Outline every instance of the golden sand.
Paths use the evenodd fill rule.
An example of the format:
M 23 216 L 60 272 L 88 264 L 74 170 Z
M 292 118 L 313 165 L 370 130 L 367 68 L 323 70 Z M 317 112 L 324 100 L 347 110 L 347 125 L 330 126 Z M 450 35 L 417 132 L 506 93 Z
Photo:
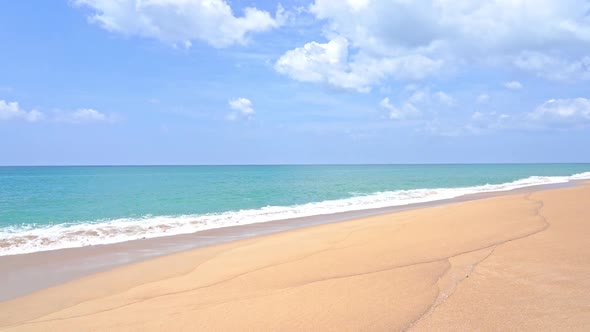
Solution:
M 420 331 L 590 330 L 590 185 L 504 196 L 437 207 L 408 211 L 313 227 L 210 247 L 167 256 L 101 273 L 0 304 L 0 331 L 89 331 L 93 330 L 174 331 L 227 331 L 250 330 L 301 331 L 393 331 L 406 329 Z

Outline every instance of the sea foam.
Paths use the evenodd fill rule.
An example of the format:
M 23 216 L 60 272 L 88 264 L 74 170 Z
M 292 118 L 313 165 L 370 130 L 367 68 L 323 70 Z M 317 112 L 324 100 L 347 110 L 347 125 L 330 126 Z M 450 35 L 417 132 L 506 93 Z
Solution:
M 590 171 L 570 176 L 534 176 L 502 184 L 489 184 L 478 186 L 459 188 L 444 188 L 401 190 L 378 192 L 366 195 L 356 195 L 349 198 L 323 201 L 291 206 L 269 206 L 258 209 L 231 211 L 213 214 L 166 216 L 155 216 L 149 215 L 139 218 L 126 218 L 66 223 L 48 226 L 25 225 L 0 228 L 0 256 L 11 255 L 51 250 L 121 242 L 145 238 L 151 238 L 191 233 L 211 229 L 303 217 L 369 209 L 400 206 L 416 203 L 422 203 L 454 198 L 470 194 L 505 191 L 531 186 L 564 183 L 574 180 L 590 179 Z

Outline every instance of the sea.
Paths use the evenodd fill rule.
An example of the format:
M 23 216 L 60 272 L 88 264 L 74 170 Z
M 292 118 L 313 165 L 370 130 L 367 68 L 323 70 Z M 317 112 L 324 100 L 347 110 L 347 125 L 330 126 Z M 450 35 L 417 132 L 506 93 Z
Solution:
M 503 191 L 537 185 L 564 183 L 574 180 L 590 179 L 590 164 L 449 164 L 445 165 L 301 165 L 261 166 L 94 166 L 0 167 L 0 256 L 103 244 L 197 232 L 209 229 L 350 211 L 397 206 L 448 199 L 470 194 Z

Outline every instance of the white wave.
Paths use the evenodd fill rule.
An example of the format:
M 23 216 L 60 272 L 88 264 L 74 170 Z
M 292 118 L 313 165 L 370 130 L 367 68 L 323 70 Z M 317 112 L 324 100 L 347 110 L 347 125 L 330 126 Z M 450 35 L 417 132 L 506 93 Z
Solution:
M 570 176 L 534 176 L 502 184 L 488 184 L 474 187 L 401 190 L 381 192 L 365 195 L 356 195 L 350 198 L 310 203 L 292 206 L 268 206 L 262 208 L 201 215 L 159 216 L 145 216 L 141 218 L 126 218 L 79 223 L 62 224 L 38 227 L 27 225 L 16 227 L 7 227 L 0 229 L 0 256 L 102 244 L 107 244 L 139 239 L 192 233 L 209 229 L 295 218 L 377 208 L 400 206 L 416 203 L 421 203 L 453 198 L 469 194 L 504 191 L 536 185 L 564 183 L 573 180 L 590 179 L 590 171 Z

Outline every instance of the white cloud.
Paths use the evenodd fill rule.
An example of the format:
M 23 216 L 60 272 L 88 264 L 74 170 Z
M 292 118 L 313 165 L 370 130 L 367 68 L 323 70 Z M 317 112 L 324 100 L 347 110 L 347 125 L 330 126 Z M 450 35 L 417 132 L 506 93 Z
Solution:
M 512 90 L 519 90 L 523 88 L 523 85 L 518 81 L 509 81 L 511 82 L 506 82 L 504 85 L 505 88 Z
M 590 45 L 590 3 L 586 0 L 485 0 L 481 1 L 461 0 L 436 0 L 418 1 L 396 0 L 351 0 L 346 2 L 339 0 L 315 0 L 308 10 L 318 19 L 325 23 L 324 33 L 327 43 L 311 42 L 287 52 L 276 64 L 277 71 L 297 80 L 313 82 L 323 82 L 336 86 L 364 91 L 387 78 L 402 80 L 423 78 L 448 69 L 471 63 L 487 65 L 508 64 L 535 73 L 540 76 L 553 79 L 567 75 L 582 79 L 590 79 L 589 60 L 586 59 Z M 553 58 L 552 66 L 546 67 L 536 64 L 540 62 L 526 55 L 535 54 Z M 413 75 L 407 75 L 407 65 L 400 59 L 412 59 L 415 66 L 409 70 Z
M 331 78 L 330 76 L 336 75 L 345 71 L 348 59 L 348 41 L 343 38 L 336 38 L 326 43 L 322 44 L 314 42 L 309 43 L 300 48 L 288 51 L 278 60 L 275 66 L 276 70 L 281 73 L 286 74 L 297 80 L 313 82 L 320 82 Z
M 255 112 L 253 108 L 253 104 L 250 100 L 246 98 L 241 97 L 227 101 L 229 106 L 234 112 L 229 113 L 226 117 L 229 120 L 233 121 L 238 119 L 242 117 L 249 118 L 253 116 Z
M 278 59 L 275 65 L 276 71 L 298 81 L 324 83 L 340 88 L 356 90 L 360 92 L 366 92 L 370 91 L 371 86 L 390 76 L 400 79 L 413 80 L 419 80 L 438 70 L 442 66 L 442 61 L 436 61 L 422 55 L 408 55 L 376 58 L 360 53 L 349 55 L 349 43 L 347 39 L 342 37 L 335 37 L 326 43 L 309 42 L 302 47 L 288 51 Z
M 474 135 L 482 134 L 498 130 L 502 130 L 514 128 L 513 116 L 503 113 L 499 113 L 494 111 L 490 112 L 485 112 L 475 111 L 472 115 L 470 120 L 457 131 L 457 135 Z
M 447 94 L 441 91 L 435 93 L 435 97 L 437 98 L 439 102 L 447 106 L 454 106 L 455 104 L 456 103 L 454 98 Z
M 582 98 L 575 98 L 573 99 L 551 99 L 538 106 L 534 111 L 528 114 L 528 118 L 533 121 L 543 123 L 550 126 L 552 125 L 559 126 L 573 126 L 575 127 L 589 125 L 590 123 L 590 99 Z
M 309 9 L 319 18 L 327 20 L 329 31 L 335 31 L 352 40 L 360 47 L 380 52 L 393 52 L 401 48 L 417 50 L 422 48 L 450 46 L 463 53 L 471 52 L 479 54 L 490 52 L 544 49 L 548 46 L 583 47 L 580 43 L 590 43 L 590 20 L 588 16 L 590 5 L 586 0 L 484 0 L 475 2 L 470 0 L 443 0 L 417 1 L 395 0 L 373 0 L 360 8 L 349 3 L 344 6 L 340 0 L 316 0 Z M 433 45 L 438 42 L 443 44 Z
M 533 111 L 511 114 L 502 113 L 493 111 L 491 112 L 477 111 L 471 114 L 470 118 L 450 126 L 442 124 L 436 121 L 432 121 L 426 124 L 425 130 L 433 135 L 452 136 L 477 135 L 499 131 L 512 130 L 526 131 L 531 130 L 567 130 L 585 128 L 590 127 L 590 99 L 582 98 L 574 98 L 572 99 L 551 99 L 536 107 Z
M 536 107 L 534 111 L 527 113 L 508 114 L 495 112 L 474 112 L 469 120 L 458 133 L 462 135 L 477 134 L 500 130 L 519 130 L 580 128 L 590 126 L 590 99 L 582 98 L 577 98 L 573 99 L 551 99 Z
M 84 109 L 79 109 L 74 111 L 68 112 L 61 112 L 57 115 L 56 120 L 61 122 L 80 123 L 86 123 L 105 122 L 113 120 L 113 119 L 105 114 L 93 109 L 86 108 Z
M 488 94 L 484 93 L 481 93 L 476 99 L 477 103 L 482 104 L 486 103 L 490 100 L 490 96 Z
M 514 125 L 514 116 L 503 113 L 493 112 L 485 112 L 477 111 L 471 114 L 470 118 L 462 121 L 457 121 L 449 123 L 442 123 L 436 120 L 426 123 L 423 131 L 436 136 L 450 136 L 455 137 L 464 136 L 481 135 L 501 130 L 520 129 Z
M 88 108 L 84 109 L 80 109 L 73 111 L 64 111 L 42 112 L 35 110 L 27 111 L 21 108 L 17 102 L 7 102 L 3 100 L 0 100 L 0 121 L 16 120 L 20 120 L 28 122 L 53 121 L 57 122 L 80 123 L 103 122 L 107 122 L 114 121 L 116 117 L 113 115 L 107 115 L 96 110 Z
M 530 71 L 535 72 L 537 76 L 556 81 L 574 81 L 579 79 L 586 80 L 590 80 L 590 56 L 584 56 L 578 59 L 571 59 L 569 60 L 562 57 L 536 52 L 524 52 L 515 57 L 514 64 L 519 68 Z
M 399 108 L 394 106 L 390 101 L 388 97 L 386 97 L 380 102 L 380 106 L 385 109 L 389 111 L 389 118 L 393 120 L 404 120 L 406 119 L 420 116 L 421 112 L 410 102 L 406 102 Z
M 390 100 L 389 97 L 382 99 L 380 103 L 381 107 L 389 111 L 389 118 L 395 120 L 403 120 L 417 118 L 423 115 L 424 111 L 431 111 L 436 110 L 442 107 L 453 107 L 456 103 L 455 99 L 451 96 L 444 92 L 440 91 L 433 93 L 432 94 L 428 88 L 421 89 L 416 87 L 405 89 L 413 93 L 403 100 L 400 107 L 396 107 Z
M 37 122 L 42 120 L 45 118 L 44 114 L 36 110 L 27 111 L 22 109 L 17 102 L 7 102 L 3 100 L 0 100 L 0 121 L 17 120 L 23 120 L 29 122 Z
M 204 41 L 215 47 L 224 47 L 234 44 L 243 44 L 247 42 L 249 34 L 267 31 L 282 25 L 287 17 L 280 4 L 274 17 L 269 13 L 253 7 L 244 8 L 243 16 L 235 16 L 229 4 L 224 0 L 74 0 L 75 4 L 92 8 L 94 12 L 89 19 L 109 31 L 131 36 L 138 36 L 157 39 L 163 42 L 188 47 L 192 45 L 191 41 L 196 40 Z

